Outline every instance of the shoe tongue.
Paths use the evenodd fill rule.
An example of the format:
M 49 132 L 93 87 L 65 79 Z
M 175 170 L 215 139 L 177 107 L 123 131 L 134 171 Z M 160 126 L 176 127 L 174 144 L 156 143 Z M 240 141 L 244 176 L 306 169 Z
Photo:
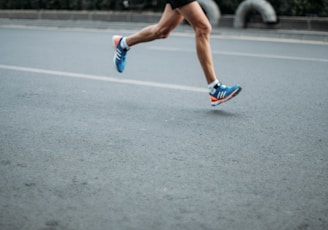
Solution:
M 219 82 L 214 88 L 218 89 L 217 88 L 225 89 L 226 87 L 226 85 L 223 85 L 223 84 Z

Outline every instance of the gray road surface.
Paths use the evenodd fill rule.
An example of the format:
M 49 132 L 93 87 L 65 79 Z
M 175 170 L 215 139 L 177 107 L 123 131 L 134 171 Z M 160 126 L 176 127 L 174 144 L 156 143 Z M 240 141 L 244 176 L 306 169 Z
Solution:
M 291 42 L 269 37 L 258 39 L 243 35 L 214 33 L 212 40 L 213 57 L 219 78 L 226 84 L 240 83 L 244 89 L 234 100 L 211 109 L 204 78 L 196 57 L 193 38 L 190 28 L 182 27 L 168 39 L 140 45 L 130 51 L 125 74 L 117 74 L 112 65 L 111 35 L 118 33 L 128 34 L 141 25 L 125 24 L 120 32 L 116 23 L 108 27 L 97 30 L 73 28 L 0 26 L 0 229 L 53 230 L 178 230 L 182 229 L 199 230 L 203 229 L 220 230 L 285 230 L 328 229 L 328 93 L 328 44 L 317 42 L 292 40 Z

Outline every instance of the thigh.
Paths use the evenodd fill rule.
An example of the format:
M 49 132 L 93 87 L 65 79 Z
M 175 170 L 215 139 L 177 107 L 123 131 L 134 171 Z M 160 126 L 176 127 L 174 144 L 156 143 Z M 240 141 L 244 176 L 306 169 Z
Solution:
M 183 17 L 190 23 L 192 27 L 205 27 L 203 26 L 209 27 L 211 26 L 204 12 L 201 7 L 197 1 L 194 1 L 184 6 L 179 8 L 178 10 Z
M 166 4 L 165 9 L 160 20 L 158 24 L 159 27 L 164 28 L 169 31 L 171 31 L 179 25 L 183 19 L 183 17 L 180 12 L 176 9 L 173 9 L 171 5 L 170 4 Z

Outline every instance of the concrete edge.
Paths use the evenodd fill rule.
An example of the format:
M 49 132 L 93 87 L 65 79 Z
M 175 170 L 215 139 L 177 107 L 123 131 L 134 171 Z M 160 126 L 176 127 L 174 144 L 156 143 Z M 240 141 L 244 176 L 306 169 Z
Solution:
M 159 21 L 161 17 L 161 13 L 139 11 L 141 12 L 129 11 L 125 12 L 111 11 L 79 11 L 35 10 L 0 10 L 0 18 L 9 19 L 28 19 L 51 20 L 81 20 L 98 21 L 121 22 L 137 22 L 154 23 Z M 248 20 L 246 28 L 271 29 L 296 30 L 323 31 L 328 32 L 328 18 L 312 17 L 278 17 L 278 23 L 274 24 L 269 24 L 263 23 L 263 20 L 259 17 L 255 16 Z M 222 15 L 218 24 L 219 27 L 226 28 L 233 28 L 234 16 L 232 15 Z
M 0 18 L 13 19 L 31 19 L 54 20 L 81 20 L 104 21 L 109 21 L 118 22 L 122 21 L 127 22 L 154 22 L 159 20 L 161 16 L 161 13 L 147 12 L 130 12 L 98 11 L 67 11 L 63 10 L 59 11 L 55 10 L 0 10 Z

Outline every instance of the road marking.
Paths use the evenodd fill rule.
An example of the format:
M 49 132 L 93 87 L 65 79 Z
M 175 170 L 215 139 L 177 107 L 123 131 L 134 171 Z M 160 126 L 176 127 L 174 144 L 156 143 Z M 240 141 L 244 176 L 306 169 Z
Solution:
M 0 69 L 10 70 L 15 71 L 27 72 L 39 74 L 43 74 L 50 75 L 66 77 L 101 81 L 108 82 L 123 84 L 135 85 L 151 87 L 170 89 L 177 90 L 196 92 L 208 92 L 208 89 L 202 88 L 187 86 L 171 84 L 162 83 L 146 81 L 135 80 L 127 79 L 122 79 L 106 76 L 86 74 L 79 73 L 67 72 L 52 70 L 43 69 L 18 66 L 8 65 L 0 65 Z
M 258 58 L 277 59 L 289 60 L 300 61 L 320 62 L 324 62 L 324 63 L 328 62 L 328 59 L 316 58 L 308 58 L 304 57 L 288 56 L 279 55 L 261 54 L 247 53 L 239 52 L 219 51 L 212 51 L 212 54 L 222 55 L 229 56 L 249 57 Z M 164 47 L 150 46 L 147 48 L 154 50 L 164 51 L 179 52 L 196 52 L 195 50 L 191 49 L 174 48 L 168 47 Z

